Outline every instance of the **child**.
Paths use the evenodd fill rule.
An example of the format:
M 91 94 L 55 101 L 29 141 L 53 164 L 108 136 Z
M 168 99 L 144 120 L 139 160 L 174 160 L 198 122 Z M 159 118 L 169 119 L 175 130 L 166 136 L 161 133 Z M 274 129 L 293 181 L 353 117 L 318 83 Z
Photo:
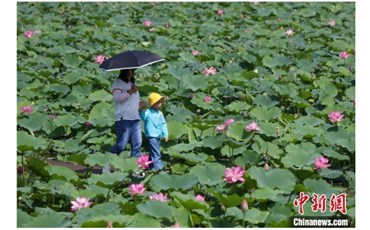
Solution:
M 150 108 L 146 109 L 146 102 L 140 102 L 140 116 L 144 123 L 144 133 L 148 140 L 149 144 L 149 151 L 150 159 L 154 163 L 149 167 L 149 171 L 154 168 L 159 171 L 162 170 L 163 166 L 161 159 L 160 146 L 160 139 L 163 138 L 167 143 L 168 139 L 168 131 L 166 122 L 163 114 L 160 110 L 162 106 L 163 101 L 163 97 L 157 93 L 151 93 L 148 98 L 149 100 Z

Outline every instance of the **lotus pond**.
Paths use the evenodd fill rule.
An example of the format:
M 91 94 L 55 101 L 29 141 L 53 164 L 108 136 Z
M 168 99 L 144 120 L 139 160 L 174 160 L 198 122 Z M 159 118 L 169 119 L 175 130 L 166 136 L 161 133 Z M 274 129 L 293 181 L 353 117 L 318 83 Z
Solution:
M 17 2 L 17 227 L 290 227 L 292 216 L 320 216 L 348 218 L 351 226 L 355 226 L 355 2 L 267 2 L 185 2 L 181 3 L 155 2 Z M 164 62 L 138 69 L 136 76 L 141 97 L 145 100 L 150 92 L 158 92 L 167 98 L 163 108 L 169 130 L 169 142 L 162 142 L 161 149 L 165 166 L 170 172 L 150 173 L 143 178 L 134 178 L 131 173 L 138 169 L 135 158 L 129 158 L 129 149 L 119 156 L 108 153 L 115 141 L 114 112 L 110 87 L 118 73 L 100 71 L 98 62 L 103 58 L 132 49 L 149 50 L 165 58 Z M 82 174 L 66 167 L 47 164 L 49 159 L 78 164 L 88 168 Z M 95 166 L 102 166 L 111 162 L 116 170 L 112 173 L 96 174 L 91 169 Z M 149 152 L 144 139 L 143 152 Z

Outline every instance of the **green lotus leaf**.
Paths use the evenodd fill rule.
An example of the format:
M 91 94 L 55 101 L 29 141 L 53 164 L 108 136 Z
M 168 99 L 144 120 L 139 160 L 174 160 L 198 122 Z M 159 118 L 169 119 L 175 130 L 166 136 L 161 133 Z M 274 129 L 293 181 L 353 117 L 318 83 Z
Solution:
M 109 215 L 99 216 L 93 217 L 86 221 L 81 224 L 81 227 L 86 228 L 93 227 L 97 228 L 98 227 L 103 228 L 107 227 L 109 222 L 111 222 L 113 227 L 126 227 L 127 225 L 128 222 L 129 224 L 132 220 L 132 217 L 130 216 L 124 216 L 120 214 L 121 215 Z
M 85 145 L 81 144 L 80 140 L 76 139 L 69 139 L 71 140 L 66 140 L 65 143 L 64 147 L 64 151 L 74 153 L 78 152 L 82 150 L 86 147 Z
M 24 131 L 17 131 L 17 147 L 19 151 L 24 152 L 31 150 L 38 150 L 36 149 L 45 150 L 48 146 L 48 141 L 41 137 L 36 137 L 29 134 Z
M 63 213 L 53 212 L 54 213 L 50 213 L 37 216 L 32 218 L 32 220 L 26 223 L 24 223 L 20 226 L 18 227 L 38 228 L 47 227 L 66 227 L 70 225 L 71 223 L 68 219 Z
M 115 15 L 111 17 L 108 21 L 108 22 L 113 24 L 116 25 L 123 25 L 127 23 L 126 17 L 123 15 Z
M 111 102 L 112 100 L 112 94 L 109 93 L 104 90 L 99 90 L 94 92 L 89 95 L 89 99 L 93 101 L 104 101 Z
M 321 87 L 321 92 L 320 90 L 319 100 L 320 100 L 322 104 L 329 105 L 333 104 L 334 103 L 334 99 L 337 95 L 338 93 L 338 89 L 332 83 L 328 83 L 322 86 Z
M 146 214 L 144 214 L 140 212 L 141 213 L 137 213 L 131 217 L 132 219 L 132 220 L 128 225 L 127 227 L 134 228 L 158 228 L 162 227 L 161 223 L 161 219 L 155 218 Z
M 224 136 L 208 136 L 203 139 L 203 146 L 206 147 L 213 149 L 216 149 L 222 147 L 223 143 L 227 141 L 226 140 Z
M 31 114 L 30 115 L 29 113 L 28 118 L 25 118 L 18 120 L 17 124 L 20 126 L 33 131 L 33 132 L 38 131 L 42 128 L 44 121 L 48 119 L 48 117 L 40 113 L 36 112 Z
M 192 188 L 198 181 L 197 177 L 188 174 L 182 175 L 173 175 L 159 174 L 154 176 L 153 176 L 149 183 L 151 187 L 155 189 L 155 191 L 166 190 L 173 189 L 175 190 L 182 189 L 186 190 Z
M 274 119 L 275 119 L 281 116 L 281 109 L 274 107 L 270 109 L 269 109 L 266 107 L 257 107 L 253 109 L 252 109 L 250 113 L 253 117 L 259 120 L 268 121 Z
M 171 151 L 180 152 L 188 152 L 194 149 L 195 148 L 204 146 L 202 144 L 202 142 L 192 142 L 190 143 L 182 143 L 169 147 L 170 152 Z
M 246 127 L 247 123 L 243 121 L 236 121 L 231 125 L 229 126 L 227 131 L 230 137 L 236 140 L 241 141 L 245 140 L 250 134 L 249 135 L 245 129 L 245 125 Z
M 169 135 L 169 138 L 174 139 L 180 138 L 182 136 L 186 134 L 188 134 L 189 130 L 185 125 L 179 122 L 172 121 L 167 123 Z
M 266 220 L 266 225 L 269 227 L 282 227 L 289 226 L 291 222 L 290 221 L 291 211 L 292 213 L 290 206 L 289 208 L 289 204 L 284 204 L 276 203 L 272 206 L 274 207 L 269 208 L 270 213 Z
M 70 88 L 69 87 L 65 85 L 55 84 L 50 84 L 45 86 L 42 88 L 42 92 L 44 92 L 54 94 L 59 94 L 63 96 L 68 94 L 70 92 Z
M 109 153 L 104 153 L 106 154 L 100 153 L 95 153 L 87 156 L 84 162 L 89 165 L 91 166 L 100 165 L 105 165 L 109 163 L 113 162 L 112 159 L 113 154 Z
M 78 123 L 80 118 L 71 114 L 66 114 L 68 115 L 64 115 L 58 116 L 53 120 L 55 125 L 58 126 L 72 126 Z
M 234 162 L 235 162 L 236 165 L 245 165 L 255 163 L 257 163 L 259 159 L 259 154 L 256 152 L 251 150 L 247 150 L 243 152 L 242 155 L 237 157 Z
M 17 209 L 17 227 L 22 227 L 32 221 L 33 217 L 29 215 L 25 212 L 20 209 Z
M 102 187 L 107 188 L 112 188 L 114 187 L 123 181 L 128 175 L 127 173 L 119 172 L 115 172 L 113 173 L 106 173 L 99 175 L 94 174 L 87 180 L 89 184 L 96 184 Z
M 319 173 L 323 178 L 334 179 L 338 178 L 343 175 L 343 172 L 340 170 L 325 169 L 321 169 Z
M 192 153 L 184 153 L 170 152 L 170 155 L 174 157 L 179 159 L 183 159 L 186 160 L 187 163 L 193 165 L 191 164 L 201 163 L 205 162 L 209 156 L 209 155 L 202 153 L 196 153 L 198 154 Z
M 269 211 L 261 211 L 255 208 L 252 208 L 246 211 L 244 219 L 254 224 L 260 223 L 264 223 L 265 222 L 267 217 L 270 213 Z
M 70 85 L 75 84 L 80 78 L 81 80 L 81 74 L 79 72 L 75 71 L 76 72 L 71 72 L 66 74 L 65 76 L 64 74 L 63 80 L 66 84 Z
M 224 180 L 222 178 L 224 175 L 224 171 L 225 167 L 220 164 L 216 163 L 208 163 L 208 164 L 197 166 L 192 167 L 190 171 L 188 173 L 197 177 L 200 184 L 210 185 L 215 185 L 220 183 Z
M 146 202 L 137 206 L 137 209 L 142 213 L 147 215 L 152 216 L 156 218 L 164 218 L 171 219 L 172 215 L 171 209 L 169 205 L 165 202 L 154 200 L 150 200 Z
M 124 172 L 127 171 L 133 171 L 138 169 L 138 166 L 136 162 L 138 158 L 134 157 L 125 158 L 115 155 L 116 154 L 112 154 L 112 159 L 111 163 L 115 169 L 119 169 Z
M 256 180 L 259 188 L 270 187 L 268 188 L 274 189 L 276 188 L 286 192 L 286 193 L 290 193 L 294 189 L 296 182 L 296 178 L 289 170 L 285 169 L 278 169 L 280 168 L 270 169 L 270 170 L 266 172 L 263 168 L 254 166 L 252 166 L 248 171 L 248 173 L 252 179 Z
M 254 103 L 259 106 L 267 107 L 269 108 L 274 106 L 279 103 L 278 102 L 278 101 L 273 100 L 270 98 L 264 95 L 257 95 L 254 99 Z
M 217 200 L 223 205 L 227 208 L 237 206 L 239 206 L 244 198 L 237 195 L 238 194 L 233 194 L 229 196 L 221 193 L 219 192 L 214 191 L 213 193 Z
M 75 220 L 79 222 L 82 226 L 84 222 L 89 221 L 94 218 L 99 217 L 108 216 L 112 216 L 121 215 L 119 205 L 115 203 L 106 202 L 102 204 L 95 204 L 91 199 L 90 201 L 94 204 L 88 208 L 84 208 L 77 211 L 76 213 Z
M 277 66 L 277 64 L 273 58 L 269 56 L 265 56 L 262 60 L 263 61 L 263 65 L 268 67 L 271 68 L 275 68 L 273 67 Z
M 303 182 L 306 187 L 306 188 L 310 189 L 310 191 L 315 193 L 318 194 L 324 194 L 328 197 L 331 197 L 332 194 L 338 194 L 339 192 L 340 191 L 336 188 L 335 188 L 328 183 L 324 180 L 321 179 L 317 180 L 309 178 L 308 178 Z
M 194 76 L 193 75 L 189 75 L 187 76 L 183 76 L 182 79 L 182 83 L 184 84 L 194 92 L 200 89 L 200 90 L 204 90 L 207 88 L 208 84 L 209 83 L 205 80 L 207 79 L 206 77 L 202 75 L 198 75 Z
M 252 144 L 252 148 L 255 152 L 260 153 L 266 153 L 267 155 L 273 157 L 271 158 L 279 159 L 283 153 L 283 151 L 278 145 L 264 141 L 261 137 L 257 136 L 255 136 L 255 142 L 256 143 Z
M 234 207 L 229 207 L 231 208 L 227 208 L 225 212 L 225 216 L 233 218 L 235 218 L 235 220 L 243 220 L 244 215 L 242 210 L 240 208 Z
M 346 91 L 346 96 L 349 98 L 347 99 L 354 100 L 355 100 L 355 87 L 349 87 Z
M 86 185 L 86 190 L 91 191 L 94 195 L 99 196 L 101 196 L 105 197 L 109 194 L 110 190 L 109 188 L 102 187 L 98 185 L 94 184 L 88 184 L 90 185 Z M 87 194 L 83 191 L 85 190 L 80 190 L 81 194 L 85 194 L 88 195 L 89 193 Z M 75 195 L 77 195 L 76 193 Z
M 259 122 L 258 124 L 260 127 L 260 131 L 258 131 L 262 134 L 265 134 L 267 136 L 276 136 L 278 135 L 277 131 L 280 130 L 278 131 L 282 130 L 282 127 L 279 125 L 275 123 L 263 122 Z
M 77 175 L 76 172 L 69 168 L 62 166 L 49 166 L 47 169 L 50 175 L 54 177 L 55 178 L 62 178 L 68 181 L 74 180 L 75 181 L 79 180 Z
M 237 113 L 242 111 L 246 111 L 251 107 L 248 103 L 244 102 L 239 102 L 235 101 L 231 103 L 225 107 L 226 110 L 234 112 L 238 112 Z
M 66 54 L 64 57 L 65 65 L 69 66 L 70 67 L 76 67 L 78 66 L 80 62 L 76 53 L 75 54 L 69 53 L 71 54 Z
M 181 226 L 185 228 L 186 227 L 190 227 L 191 225 L 190 220 L 189 222 L 189 217 L 190 213 L 187 209 L 182 207 L 178 208 L 175 208 L 171 206 L 173 216 L 176 222 L 178 222 L 180 225 Z
M 284 193 L 284 191 L 279 190 L 275 190 L 269 187 L 263 187 L 265 188 L 257 189 L 251 195 L 252 199 L 253 198 L 260 201 L 266 201 L 270 200 L 274 201 L 278 201 L 282 198 L 279 197 L 279 195 Z
M 332 148 L 326 147 L 320 148 L 321 152 L 322 150 L 323 155 L 327 156 L 327 157 L 336 159 L 341 160 L 349 160 L 349 156 L 347 155 L 341 154 L 336 151 L 335 152 Z
M 91 109 L 89 116 L 89 121 L 95 125 L 93 126 L 101 127 L 108 126 L 112 126 L 114 121 L 113 114 L 114 116 L 114 109 L 112 105 L 105 102 L 101 102 L 97 104 Z

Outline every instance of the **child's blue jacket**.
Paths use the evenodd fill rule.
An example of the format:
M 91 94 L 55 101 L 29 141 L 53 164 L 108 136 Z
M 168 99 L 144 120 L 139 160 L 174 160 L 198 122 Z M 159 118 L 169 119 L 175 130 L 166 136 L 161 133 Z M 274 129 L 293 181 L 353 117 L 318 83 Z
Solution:
M 146 137 L 151 137 L 168 138 L 168 131 L 166 122 L 162 112 L 159 110 L 150 108 L 143 111 L 140 111 L 140 116 L 141 118 L 144 122 L 144 133 Z

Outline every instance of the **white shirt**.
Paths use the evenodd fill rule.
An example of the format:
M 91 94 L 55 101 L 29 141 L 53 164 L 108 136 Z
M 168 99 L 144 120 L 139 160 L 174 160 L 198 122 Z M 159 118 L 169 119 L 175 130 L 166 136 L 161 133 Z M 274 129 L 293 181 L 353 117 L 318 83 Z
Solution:
M 140 120 L 139 110 L 139 106 L 140 96 L 138 90 L 137 92 L 130 95 L 126 92 L 131 89 L 132 84 L 131 82 L 127 83 L 118 78 L 113 82 L 112 87 L 113 97 L 115 108 L 115 121 L 118 121 L 122 119 L 125 120 Z M 121 89 L 119 90 L 114 90 L 116 89 Z

